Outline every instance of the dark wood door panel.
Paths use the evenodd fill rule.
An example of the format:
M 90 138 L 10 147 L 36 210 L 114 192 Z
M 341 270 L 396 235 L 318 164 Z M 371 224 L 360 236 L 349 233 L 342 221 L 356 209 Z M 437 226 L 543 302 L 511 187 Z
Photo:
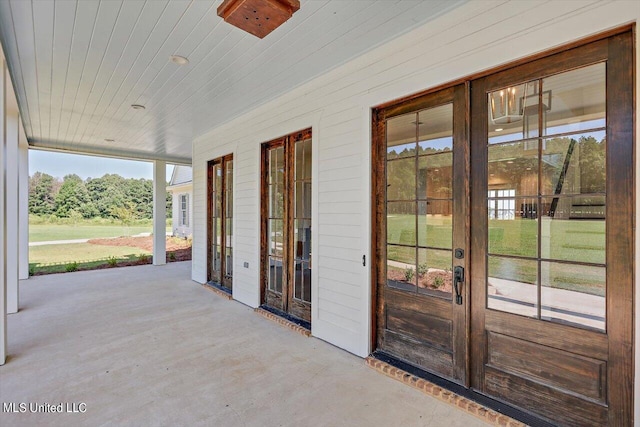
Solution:
M 423 296 L 413 293 L 409 293 L 396 289 L 390 287 L 386 287 L 385 296 L 387 306 L 394 306 L 401 307 L 407 310 L 424 313 L 428 310 L 429 315 L 444 320 L 452 320 L 452 304 L 451 300 Z
M 449 378 L 453 376 L 452 356 L 451 352 L 439 349 L 413 339 L 405 335 L 388 330 L 384 330 L 380 349 L 409 363 L 444 377 Z
M 573 354 L 504 335 L 488 332 L 487 365 L 511 374 L 517 376 L 564 391 L 568 394 L 572 394 L 596 401 L 602 404 L 606 404 L 606 362 Z
M 608 415 L 607 407 L 563 392 L 555 388 L 543 385 L 527 379 L 487 366 L 484 375 L 484 392 L 505 402 L 517 406 L 537 415 L 546 418 L 553 424 L 557 425 L 586 427 L 607 425 Z
M 450 352 L 452 351 L 452 324 L 451 320 L 445 320 L 431 315 L 427 313 L 406 309 L 400 306 L 387 306 L 386 315 L 387 315 L 386 324 L 386 329 L 404 335 L 426 344 L 428 343 L 443 350 Z
M 567 333 L 567 327 L 562 325 L 549 322 L 542 322 L 538 320 L 491 310 L 487 310 L 485 316 L 485 326 L 486 330 L 510 336 L 517 332 L 517 337 L 526 337 L 527 341 L 539 344 L 547 347 L 560 349 L 569 352 L 601 360 L 608 360 L 609 342 L 607 335 L 599 332 L 576 328 L 571 328 L 571 333 Z
M 289 306 L 289 313 L 305 321 L 310 322 L 311 320 L 311 304 L 292 298 L 290 299 Z

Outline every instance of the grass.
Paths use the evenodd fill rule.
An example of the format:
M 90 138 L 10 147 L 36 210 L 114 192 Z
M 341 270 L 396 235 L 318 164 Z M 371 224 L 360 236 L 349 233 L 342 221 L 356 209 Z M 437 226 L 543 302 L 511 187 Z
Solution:
M 121 258 L 125 258 L 130 255 L 149 254 L 149 252 L 142 249 L 133 247 L 111 246 L 105 246 L 86 243 L 77 243 L 75 244 L 45 245 L 41 246 L 33 246 L 29 248 L 29 262 L 37 267 L 41 264 L 64 263 L 89 261 L 111 257 Z
M 150 233 L 153 229 L 149 226 L 138 226 L 124 227 L 120 225 L 60 225 L 56 224 L 34 225 L 29 224 L 29 242 L 35 242 L 82 239 L 101 238 L 128 236 L 143 233 Z
M 489 220 L 489 252 L 494 255 L 489 257 L 489 274 L 493 277 L 515 280 L 527 283 L 537 283 L 538 265 L 536 260 L 522 260 L 502 258 L 498 255 L 510 255 L 536 258 L 538 254 L 538 221 L 527 219 L 516 219 L 512 220 Z M 597 264 L 605 264 L 605 222 L 597 220 L 542 220 L 541 226 L 542 236 L 541 246 L 542 258 L 557 260 L 586 262 Z M 604 295 L 604 286 L 598 275 L 599 268 L 590 267 L 586 268 L 579 265 L 550 263 L 551 274 L 543 275 L 547 286 L 600 295 Z M 451 249 L 451 217 L 429 216 L 419 216 L 418 221 L 417 245 Z M 412 215 L 389 215 L 387 222 L 388 243 L 416 245 L 416 217 Z M 415 265 L 415 249 L 397 246 L 388 246 L 388 260 Z M 421 249 L 418 257 L 423 258 L 424 252 L 430 266 L 444 263 L 443 255 L 451 258 L 450 252 L 427 252 Z M 425 259 L 419 259 L 418 264 L 423 263 Z
M 110 258 L 106 261 L 104 260 L 100 260 L 84 262 L 74 262 L 51 265 L 47 265 L 43 266 L 36 263 L 30 263 L 30 274 L 49 274 L 69 272 L 70 265 L 74 267 L 73 271 L 94 269 L 103 265 L 107 264 L 112 267 L 115 267 L 119 262 L 128 261 L 136 261 L 139 259 L 139 255 L 129 255 L 118 257 Z M 111 258 L 116 260 L 115 264 L 111 263 Z
M 150 257 L 150 252 L 140 248 L 121 246 L 107 246 L 84 243 L 70 244 L 34 246 L 29 248 L 30 274 L 46 274 L 67 272 L 95 268 L 104 265 L 114 266 L 123 261 L 138 261 L 142 257 Z

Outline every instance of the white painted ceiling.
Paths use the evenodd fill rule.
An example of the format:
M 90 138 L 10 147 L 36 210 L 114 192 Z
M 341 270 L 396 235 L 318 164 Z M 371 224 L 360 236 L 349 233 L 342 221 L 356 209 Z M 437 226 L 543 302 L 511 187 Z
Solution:
M 0 36 L 9 67 L 28 139 L 32 147 L 64 150 L 132 158 L 155 159 L 178 163 L 191 163 L 191 140 L 207 131 L 294 88 L 299 85 L 461 4 L 467 0 L 301 0 L 301 8 L 289 21 L 261 40 L 224 22 L 215 12 L 222 0 L 102 0 L 0 0 Z M 182 67 L 169 61 L 173 54 L 187 57 L 191 63 Z M 132 110 L 131 104 L 145 104 L 146 110 Z

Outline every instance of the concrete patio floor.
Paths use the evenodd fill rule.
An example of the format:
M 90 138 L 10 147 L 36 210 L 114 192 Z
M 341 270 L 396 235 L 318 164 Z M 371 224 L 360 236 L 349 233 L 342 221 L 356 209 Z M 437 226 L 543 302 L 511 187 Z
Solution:
M 481 420 L 374 371 L 366 366 L 363 360 L 320 340 L 301 336 L 254 313 L 252 309 L 234 301 L 225 300 L 190 280 L 190 261 L 157 267 L 141 266 L 35 277 L 21 284 L 21 311 L 9 317 L 8 331 L 10 359 L 0 369 L 0 402 L 5 403 L 86 403 L 85 413 L 0 413 L 0 426 L 104 425 L 157 426 L 460 426 L 469 427 L 486 425 Z

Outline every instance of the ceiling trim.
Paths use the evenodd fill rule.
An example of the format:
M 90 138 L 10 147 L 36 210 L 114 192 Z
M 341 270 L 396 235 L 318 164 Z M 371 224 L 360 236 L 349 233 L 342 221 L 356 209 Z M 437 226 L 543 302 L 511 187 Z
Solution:
M 57 147 L 36 142 L 29 142 L 29 149 L 64 153 L 69 154 L 89 155 L 91 156 L 111 158 L 126 160 L 147 161 L 163 161 L 170 164 L 192 166 L 191 158 L 171 156 L 152 156 L 147 152 L 141 152 L 130 150 L 93 150 L 89 147 L 84 146 L 80 148 Z

